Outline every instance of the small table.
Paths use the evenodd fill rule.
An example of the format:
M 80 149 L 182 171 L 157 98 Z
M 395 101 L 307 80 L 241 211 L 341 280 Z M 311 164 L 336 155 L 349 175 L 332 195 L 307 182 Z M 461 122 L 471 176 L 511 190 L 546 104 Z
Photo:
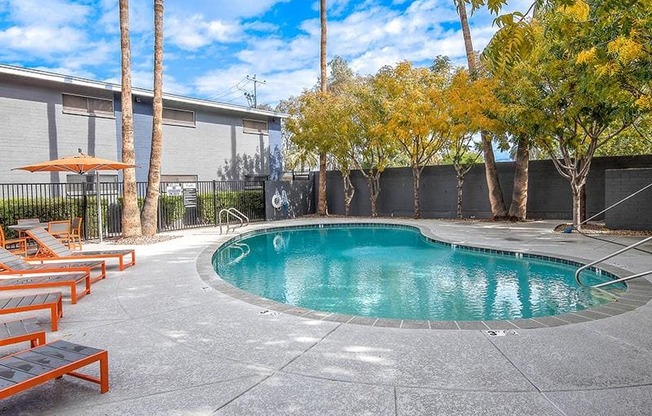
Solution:
M 49 223 L 44 223 L 38 222 L 40 223 L 35 223 L 17 224 L 8 226 L 7 228 L 13 230 L 18 231 L 19 238 L 22 238 L 26 240 L 26 252 L 29 251 L 29 247 L 34 245 L 32 241 L 29 237 L 25 235 L 24 231 L 39 227 L 43 228 L 47 230 Z
M 9 229 L 19 231 L 24 231 L 39 227 L 47 229 L 49 224 L 47 223 L 29 223 L 25 224 L 17 224 L 8 226 Z

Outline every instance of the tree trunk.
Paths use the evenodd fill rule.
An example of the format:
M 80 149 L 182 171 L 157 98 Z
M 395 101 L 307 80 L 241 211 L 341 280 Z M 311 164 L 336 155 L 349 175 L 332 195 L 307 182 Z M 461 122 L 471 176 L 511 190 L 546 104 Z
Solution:
M 507 210 L 505 206 L 502 190 L 500 186 L 492 144 L 492 140 L 484 130 L 481 134 L 487 184 L 488 186 L 489 198 L 493 219 L 499 219 L 507 217 Z M 464 0 L 455 0 L 456 5 L 460 19 L 461 26 L 464 39 L 465 49 L 471 79 L 475 81 L 479 76 L 474 49 L 473 48 L 471 35 L 466 10 L 466 4 Z
M 525 220 L 527 215 L 528 180 L 529 156 L 529 144 L 527 138 L 520 138 L 518 142 L 518 146 L 516 155 L 514 183 L 511 205 L 509 211 L 509 218 L 515 220 Z
M 323 216 L 327 215 L 327 209 L 326 186 L 326 154 L 320 151 L 319 158 L 319 181 L 318 204 L 318 215 Z
M 130 62 L 129 8 L 129 0 L 119 0 L 120 35 L 121 43 L 121 74 L 122 78 L 121 95 L 122 129 L 122 162 L 135 165 L 135 152 L 134 141 L 132 96 Z M 123 176 L 123 207 L 121 221 L 123 237 L 136 237 L 141 235 L 141 227 L 137 196 L 137 189 L 135 168 L 124 169 Z
M 485 171 L 490 203 L 493 219 L 504 219 L 507 215 L 507 210 L 505 206 L 503 195 L 499 180 L 492 144 L 492 140 L 486 132 L 481 132 Z
M 577 183 L 577 181 L 573 181 L 571 184 L 572 197 L 573 199 L 572 203 L 573 223 L 574 227 L 578 230 L 582 229 L 580 225 L 581 221 L 581 195 L 583 186 Z
M 475 59 L 475 55 L 472 42 L 466 9 L 466 4 L 464 0 L 455 0 L 456 5 L 460 19 L 460 22 L 463 36 L 468 67 L 472 81 L 473 80 L 477 79 L 478 76 Z
M 143 235 L 148 236 L 152 236 L 156 234 L 157 230 L 157 215 L 159 199 L 160 175 L 160 171 L 162 152 L 162 122 L 163 102 L 162 98 L 163 80 L 163 15 L 164 9 L 163 0 L 154 0 L 154 7 L 155 42 L 154 51 L 154 78 L 153 101 L 153 122 L 151 148 L 147 190 L 144 206 L 141 219 Z
M 462 219 L 463 215 L 462 214 L 463 192 L 464 177 L 458 169 L 456 166 L 457 176 L 457 204 L 456 215 L 457 219 Z
M 375 171 L 370 171 L 367 177 L 368 181 L 368 185 L 370 194 L 371 216 L 374 218 L 378 216 L 377 212 L 377 208 L 376 204 L 378 196 L 380 192 L 380 180 L 381 172 Z
M 345 208 L 345 216 L 348 217 L 350 213 L 350 206 L 355 193 L 355 189 L 350 179 L 350 173 L 343 174 L 342 173 L 343 185 L 344 196 Z
M 321 26 L 320 59 L 320 74 L 321 72 L 320 83 L 321 91 L 326 93 L 327 89 L 327 29 L 326 10 L 326 0 L 320 0 L 320 20 Z M 319 155 L 319 178 L 318 201 L 318 215 L 323 216 L 327 215 L 326 179 L 326 153 L 320 150 Z
M 420 186 L 420 181 L 421 169 L 413 167 L 412 172 L 413 170 L 413 189 L 414 211 L 414 218 L 417 219 L 421 218 L 420 203 L 420 192 L 419 194 Z

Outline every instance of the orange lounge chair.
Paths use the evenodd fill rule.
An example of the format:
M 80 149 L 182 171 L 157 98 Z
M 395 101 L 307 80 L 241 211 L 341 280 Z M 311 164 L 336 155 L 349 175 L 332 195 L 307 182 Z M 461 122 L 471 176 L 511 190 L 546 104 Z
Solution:
M 38 324 L 36 318 L 29 318 L 20 320 L 2 323 L 0 325 L 0 346 L 4 346 L 22 342 L 29 341 L 32 348 L 45 344 L 46 340 L 45 332 Z
M 51 273 L 85 272 L 91 274 L 92 269 L 100 269 L 99 273 L 95 276 L 91 276 L 91 283 L 106 277 L 106 266 L 104 261 L 94 261 L 78 262 L 74 261 L 68 262 L 54 262 L 50 261 L 43 264 L 31 264 L 5 249 L 0 247 L 0 275 L 15 274 L 24 275 L 38 273 L 40 274 Z M 59 259 L 49 259 L 53 261 Z
M 30 258 L 34 260 L 56 259 L 61 260 L 96 259 L 100 259 L 117 258 L 119 262 L 119 268 L 121 271 L 128 267 L 135 265 L 135 250 L 131 249 L 119 250 L 87 251 L 73 252 L 43 228 L 38 227 L 26 231 L 30 238 L 34 240 L 39 246 L 39 250 L 35 257 Z
M 59 291 L 55 293 L 47 293 L 32 295 L 7 298 L 0 298 L 0 315 L 9 314 L 45 309 L 50 309 L 51 321 L 51 329 L 53 332 L 58 330 L 58 321 L 63 316 L 62 295 Z
M 4 399 L 18 393 L 51 380 L 60 378 L 66 375 L 72 376 L 99 384 L 101 393 L 109 392 L 108 361 L 108 354 L 107 350 L 100 350 L 60 340 L 0 358 L 0 399 Z M 98 378 L 75 372 L 79 369 L 95 362 L 99 363 L 100 377 Z
M 18 275 L 14 277 L 4 278 L 0 279 L 0 291 L 6 291 L 28 289 L 39 288 L 62 287 L 69 287 L 71 296 L 71 303 L 76 304 L 78 298 L 91 293 L 91 281 L 89 273 L 79 272 L 74 273 L 42 274 Z M 84 288 L 79 292 L 77 287 L 80 283 Z

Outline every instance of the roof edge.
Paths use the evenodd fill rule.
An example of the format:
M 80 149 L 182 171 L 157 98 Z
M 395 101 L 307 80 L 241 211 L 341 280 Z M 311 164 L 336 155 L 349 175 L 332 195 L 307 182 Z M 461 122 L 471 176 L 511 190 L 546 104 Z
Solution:
M 4 64 L 0 64 L 0 74 L 12 75 L 63 84 L 69 84 L 117 92 L 121 93 L 121 86 L 113 83 L 94 80 L 76 76 L 59 74 L 42 70 L 9 65 Z M 238 105 L 223 103 L 206 99 L 189 97 L 173 94 L 163 93 L 163 99 L 169 101 L 195 105 L 254 115 L 283 118 L 290 117 L 286 113 L 252 108 Z M 153 97 L 153 91 L 140 88 L 132 88 L 132 95 L 138 95 L 142 96 Z

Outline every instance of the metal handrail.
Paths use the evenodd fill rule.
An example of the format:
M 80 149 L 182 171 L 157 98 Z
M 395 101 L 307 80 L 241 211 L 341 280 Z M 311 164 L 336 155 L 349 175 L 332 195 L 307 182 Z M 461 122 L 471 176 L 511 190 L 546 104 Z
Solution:
M 651 236 L 644 239 L 622 249 L 617 251 L 597 260 L 585 265 L 577 269 L 575 273 L 575 280 L 579 286 L 585 286 L 580 279 L 580 273 L 584 270 L 597 264 L 614 257 L 620 254 L 636 247 L 648 241 L 652 240 L 652 236 Z M 623 281 L 629 280 L 649 274 L 652 274 L 652 270 L 647 272 L 641 273 L 623 278 L 596 285 L 590 287 L 596 288 L 616 283 Z
M 235 208 L 230 206 L 229 208 L 225 208 L 219 211 L 218 216 L 218 222 L 221 235 L 222 233 L 222 214 L 225 213 L 226 215 L 226 233 L 227 235 L 231 227 L 230 226 L 230 222 L 228 218 L 233 217 L 240 221 L 239 227 L 245 226 L 249 224 L 249 218 L 244 214 Z

